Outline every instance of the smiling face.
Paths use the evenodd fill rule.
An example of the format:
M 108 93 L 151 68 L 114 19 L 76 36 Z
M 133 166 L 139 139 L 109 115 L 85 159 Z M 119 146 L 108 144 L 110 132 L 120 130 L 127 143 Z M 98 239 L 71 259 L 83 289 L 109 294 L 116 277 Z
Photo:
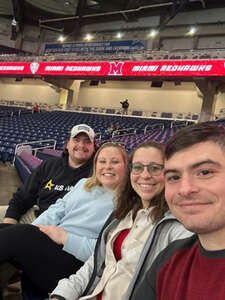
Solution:
M 83 164 L 90 159 L 94 152 L 94 142 L 90 141 L 89 137 L 85 133 L 81 133 L 72 138 L 70 138 L 68 142 L 66 147 L 68 151 L 69 155 L 69 165 L 72 167 L 77 167 Z
M 162 191 L 164 187 L 164 181 L 163 170 L 158 176 L 153 176 L 148 172 L 146 166 L 143 171 L 139 174 L 135 174 L 135 172 L 131 171 L 130 176 L 131 184 L 136 193 L 139 195 L 142 201 L 143 207 L 149 207 L 151 199 Z M 132 164 L 140 163 L 144 165 L 153 164 L 163 165 L 164 164 L 162 152 L 158 149 L 153 147 L 143 148 L 145 147 L 137 149 L 134 155 L 132 160 Z
M 166 199 L 173 214 L 183 223 L 185 227 L 191 231 L 198 233 L 200 237 L 205 235 L 212 234 L 217 237 L 221 232 L 224 238 L 225 231 L 225 150 L 214 142 L 209 141 L 196 144 L 192 146 L 179 151 L 172 155 L 165 163 L 165 181 Z
M 99 153 L 96 164 L 96 176 L 98 180 L 101 184 L 106 190 L 115 190 L 116 187 L 120 184 L 123 179 L 125 175 L 126 169 L 126 163 L 123 156 L 122 152 L 119 148 L 110 146 L 108 147 L 104 147 Z

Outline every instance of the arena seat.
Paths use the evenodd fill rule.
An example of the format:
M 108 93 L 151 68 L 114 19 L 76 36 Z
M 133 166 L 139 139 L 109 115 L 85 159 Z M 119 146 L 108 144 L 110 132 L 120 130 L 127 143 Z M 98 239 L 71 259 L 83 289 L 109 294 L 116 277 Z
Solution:
M 51 149 L 45 148 L 47 149 L 39 150 L 37 153 L 37 157 L 42 160 L 44 160 L 48 159 L 52 157 L 60 157 L 62 155 L 62 151 L 60 150 Z
M 100 141 L 108 139 L 104 134 L 112 122 L 115 125 L 120 124 L 120 127 L 126 135 L 127 128 L 135 128 L 135 132 L 132 134 L 138 134 L 143 133 L 146 126 L 150 128 L 159 124 L 163 124 L 164 128 L 170 128 L 171 122 L 173 120 L 166 119 L 166 117 L 172 117 L 172 112 L 167 115 L 162 115 L 164 119 L 160 118 L 160 113 L 155 112 L 151 113 L 152 119 L 144 116 L 145 113 L 142 112 L 142 116 L 125 116 L 117 115 L 115 109 L 115 114 L 108 115 L 100 113 L 96 114 L 92 112 L 78 112 L 66 111 L 57 110 L 59 111 L 43 112 L 36 114 L 23 114 L 25 115 L 4 118 L 0 118 L 0 147 L 6 147 L 4 148 L 0 148 L 0 160 L 11 160 L 12 156 L 11 149 L 15 150 L 16 145 L 26 142 L 39 141 L 47 138 L 56 140 L 56 150 L 61 150 L 69 136 L 70 129 L 77 124 L 86 123 L 92 127 L 98 135 L 97 137 Z M 134 113 L 139 115 L 141 111 L 137 111 Z M 105 107 L 104 112 L 107 111 Z
M 16 156 L 14 163 L 14 165 L 22 182 L 24 182 L 29 175 L 31 174 L 31 170 L 28 167 L 22 160 L 19 156 Z
M 14 149 L 9 146 L 10 147 L 8 147 L 4 145 L 5 146 L 5 150 L 1 153 L 1 160 L 4 162 L 8 162 L 6 161 L 12 162 L 12 161 L 14 157 Z
M 14 165 L 22 182 L 23 182 L 26 180 L 27 176 L 29 176 L 34 168 L 36 168 L 42 161 L 42 160 L 34 156 L 26 151 L 22 151 L 20 154 L 15 156 Z
M 198 120 L 199 116 L 198 114 L 193 114 L 192 116 L 192 120 Z
M 106 109 L 106 113 L 113 114 L 115 113 L 115 109 Z
M 54 156 L 59 157 L 62 155 L 62 151 L 60 150 L 58 150 L 46 148 L 44 150 L 43 148 L 43 153 L 49 154 Z
M 5 155 L 6 151 L 6 147 L 2 145 L 0 147 L 0 158 L 3 162 L 3 158 L 5 163 L 5 160 L 6 162 L 5 157 L 6 153 Z
M 34 156 L 26 151 L 22 151 L 19 156 L 20 156 L 20 157 L 28 166 L 31 170 L 32 170 L 38 166 L 39 166 L 42 161 L 42 160 Z
M 133 110 L 132 115 L 137 116 L 142 116 L 142 111 L 134 111 Z
M 172 113 L 164 112 L 162 112 L 161 115 L 162 118 L 172 118 Z

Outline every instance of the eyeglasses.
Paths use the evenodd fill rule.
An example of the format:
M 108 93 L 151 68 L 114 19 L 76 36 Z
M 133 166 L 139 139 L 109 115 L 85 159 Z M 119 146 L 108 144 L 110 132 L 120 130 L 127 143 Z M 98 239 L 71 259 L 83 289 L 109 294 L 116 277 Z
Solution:
M 156 176 L 160 175 L 164 167 L 164 165 L 153 163 L 146 165 L 145 165 L 141 163 L 136 163 L 132 164 L 131 162 L 130 167 L 130 169 L 133 174 L 137 175 L 141 174 L 144 170 L 145 166 L 147 169 L 148 173 L 152 175 L 152 176 Z

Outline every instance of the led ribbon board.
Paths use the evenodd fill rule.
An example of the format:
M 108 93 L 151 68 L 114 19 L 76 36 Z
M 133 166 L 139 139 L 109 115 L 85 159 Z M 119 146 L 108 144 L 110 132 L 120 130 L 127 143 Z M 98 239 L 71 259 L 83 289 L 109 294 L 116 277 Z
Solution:
M 73 76 L 77 77 L 81 76 L 108 77 L 118 76 L 131 77 L 152 77 L 156 76 L 175 77 L 211 76 L 225 76 L 225 60 L 186 60 L 184 61 L 159 61 L 115 62 L 116 61 L 110 62 L 30 62 L 32 63 L 24 62 L 25 63 L 19 62 L 0 62 L 0 75 L 8 74 L 9 75 L 29 75 L 33 76 L 38 75 L 69 76 Z

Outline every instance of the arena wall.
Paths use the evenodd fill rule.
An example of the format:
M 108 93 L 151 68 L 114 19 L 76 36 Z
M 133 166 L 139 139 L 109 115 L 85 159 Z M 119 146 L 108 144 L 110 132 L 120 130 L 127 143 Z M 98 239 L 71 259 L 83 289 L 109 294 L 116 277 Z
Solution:
M 15 79 L 1 79 L 0 82 L 0 99 L 8 100 L 34 102 L 38 102 L 52 104 L 58 104 L 59 102 L 59 93 L 58 93 L 52 88 L 50 86 L 39 80 L 30 80 L 26 79 L 20 82 L 16 82 Z
M 193 83 L 183 83 L 179 86 L 175 86 L 173 82 L 164 82 L 162 88 L 151 88 L 151 82 L 125 81 L 127 82 L 115 81 L 109 81 L 104 84 L 99 83 L 99 86 L 89 86 L 90 82 L 86 82 L 81 85 L 78 101 L 78 105 L 95 107 L 120 107 L 120 100 L 129 99 L 130 106 L 129 108 L 133 110 L 142 110 L 164 112 L 185 112 L 200 113 L 202 104 L 202 100 L 198 95 L 197 89 Z

